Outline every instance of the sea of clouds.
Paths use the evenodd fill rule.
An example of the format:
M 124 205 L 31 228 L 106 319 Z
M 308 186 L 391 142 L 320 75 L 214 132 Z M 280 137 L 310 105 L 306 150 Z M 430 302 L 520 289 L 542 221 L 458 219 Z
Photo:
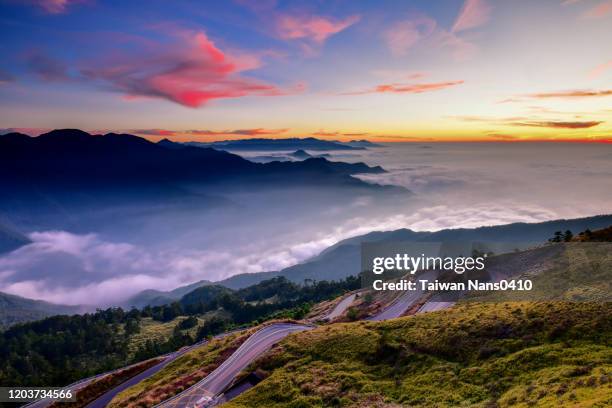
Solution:
M 278 270 L 311 258 L 342 239 L 370 232 L 406 228 L 417 230 L 433 230 L 580 217 L 612 212 L 612 190 L 609 182 L 612 178 L 612 148 L 605 146 L 536 144 L 508 145 L 433 144 L 425 149 L 415 143 L 368 150 L 342 159 L 380 165 L 390 171 L 384 174 L 358 176 L 368 182 L 403 186 L 416 194 L 383 205 L 371 196 L 348 197 L 333 204 L 313 202 L 308 209 L 294 209 L 290 200 L 259 201 L 250 199 L 239 204 L 258 207 L 243 217 L 231 216 L 222 222 L 210 223 L 203 219 L 194 222 L 191 229 L 182 225 L 180 231 L 160 234 L 158 242 L 113 236 L 95 231 L 83 234 L 62 230 L 28 232 L 32 243 L 0 257 L 0 291 L 57 303 L 102 306 L 118 304 L 143 289 L 167 290 L 202 279 L 219 280 L 234 274 Z M 168 216 L 164 231 L 172 231 L 172 217 Z

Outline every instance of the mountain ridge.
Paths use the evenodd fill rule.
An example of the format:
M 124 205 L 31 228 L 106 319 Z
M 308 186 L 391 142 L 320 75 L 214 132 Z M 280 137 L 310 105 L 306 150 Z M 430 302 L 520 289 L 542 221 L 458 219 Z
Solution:
M 342 279 L 348 276 L 360 274 L 360 246 L 362 242 L 401 241 L 425 242 L 438 240 L 443 241 L 465 239 L 525 243 L 544 243 L 557 230 L 572 230 L 577 233 L 589 229 L 593 230 L 607 227 L 612 225 L 612 214 L 570 219 L 563 219 L 531 223 L 520 222 L 493 226 L 486 226 L 469 229 L 465 228 L 445 229 L 433 232 L 419 232 L 408 229 L 401 229 L 390 231 L 376 231 L 343 240 L 323 250 L 319 254 L 300 263 L 277 271 L 265 271 L 253 273 L 237 274 L 210 284 L 226 286 L 231 289 L 240 289 L 274 277 L 282 276 L 296 283 L 302 283 L 304 279 L 329 280 Z M 508 235 L 508 232 L 519 228 L 528 229 L 521 237 Z M 348 273 L 337 273 L 348 268 Z
M 170 303 L 180 300 L 185 295 L 203 286 L 207 286 L 212 284 L 212 282 L 207 280 L 201 280 L 188 285 L 181 286 L 169 291 L 162 291 L 153 289 L 149 289 L 142 291 L 126 300 L 123 305 L 129 308 L 132 307 L 141 308 L 147 306 L 157 306 Z
M 287 138 L 277 139 L 257 138 L 219 141 L 207 143 L 201 142 L 185 142 L 184 144 L 189 146 L 204 147 L 211 147 L 226 150 L 314 150 L 365 150 L 365 146 L 354 146 L 349 144 L 336 141 L 330 141 L 319 139 L 312 137 L 304 138 Z
M 577 233 L 584 230 L 605 228 L 612 225 L 612 215 L 598 215 L 598 216 L 569 219 L 554 220 L 537 223 L 514 223 L 495 226 L 485 226 L 472 229 L 462 228 L 448 229 L 432 232 L 419 232 L 407 229 L 402 229 L 391 231 L 376 231 L 343 240 L 325 249 L 318 255 L 299 264 L 291 266 L 280 271 L 262 272 L 251 274 L 238 274 L 216 283 L 235 289 L 255 283 L 260 279 L 266 279 L 277 276 L 284 276 L 292 281 L 300 283 L 305 279 L 333 280 L 359 274 L 361 265 L 360 246 L 362 242 L 400 241 L 416 242 L 457 241 L 469 241 L 515 242 L 517 244 L 544 243 L 557 230 L 571 230 Z
M 76 314 L 83 311 L 83 306 L 76 306 L 62 305 L 23 297 L 2 292 L 0 292 L 0 328 L 9 326 L 14 324 L 37 320 L 54 315 L 69 314 Z
M 83 224 L 83 215 L 89 216 L 101 209 L 147 206 L 154 202 L 159 206 L 196 205 L 200 208 L 217 208 L 232 204 L 225 194 L 239 190 L 260 191 L 288 186 L 327 188 L 336 192 L 345 189 L 356 194 L 386 192 L 406 194 L 410 192 L 400 187 L 380 186 L 364 182 L 352 175 L 362 173 L 382 173 L 386 171 L 378 166 L 371 167 L 363 163 L 344 163 L 315 158 L 299 161 L 256 163 L 222 150 L 194 147 L 169 148 L 134 135 L 110 133 L 103 135 L 92 135 L 77 129 L 63 129 L 32 137 L 18 133 L 0 135 L 0 173 L 12 175 L 0 179 L 0 214 L 10 215 L 11 222 L 26 230 L 45 228 L 62 228 L 68 224 Z
M 282 171 L 295 175 L 303 173 L 335 174 L 344 177 L 357 173 L 379 173 L 385 171 L 379 166 L 370 167 L 363 163 L 350 164 L 341 162 L 332 162 L 322 158 L 315 158 L 298 162 L 268 163 L 254 163 L 234 154 L 208 147 L 195 148 L 188 146 L 178 149 L 170 149 L 164 146 L 176 142 L 154 143 L 135 135 L 110 133 L 103 135 L 92 135 L 77 129 L 60 129 L 33 138 L 16 132 L 0 136 L 0 157 L 3 163 L 0 167 L 16 171 L 12 182 L 49 180 L 61 177 L 63 181 L 73 181 L 88 176 L 95 176 L 97 184 L 112 180 L 132 181 L 136 180 L 163 181 L 181 180 L 210 181 L 221 177 L 225 180 L 229 177 L 264 177 Z M 110 161 L 114 166 L 107 166 Z

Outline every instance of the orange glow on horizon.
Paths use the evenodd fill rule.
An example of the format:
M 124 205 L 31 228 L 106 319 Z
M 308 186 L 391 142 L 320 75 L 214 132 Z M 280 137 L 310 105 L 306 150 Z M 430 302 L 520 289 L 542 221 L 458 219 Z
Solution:
M 165 138 L 177 142 L 193 142 L 210 143 L 219 141 L 240 140 L 257 138 L 266 139 L 307 138 L 311 137 L 323 140 L 345 142 L 356 140 L 366 140 L 373 143 L 477 143 L 482 142 L 493 143 L 595 143 L 612 144 L 612 136 L 601 135 L 591 136 L 561 136 L 557 134 L 545 135 L 503 135 L 504 137 L 484 135 L 480 136 L 457 135 L 412 136 L 367 134 L 356 136 L 335 136 L 329 135 L 323 136 L 312 133 L 298 134 L 286 133 L 288 134 L 240 136 L 229 134 L 210 137 L 203 137 L 179 132 L 169 133 L 164 132 L 164 134 L 156 135 L 146 135 L 135 133 L 137 135 L 151 141 L 156 142 Z

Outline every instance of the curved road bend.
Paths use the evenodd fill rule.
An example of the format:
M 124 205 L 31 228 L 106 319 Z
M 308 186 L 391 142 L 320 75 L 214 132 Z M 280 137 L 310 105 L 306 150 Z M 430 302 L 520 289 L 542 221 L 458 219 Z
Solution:
M 184 396 L 182 395 L 192 390 L 190 388 L 176 397 L 182 397 L 176 400 L 170 399 L 154 408 L 176 408 L 180 407 L 193 408 L 198 400 L 204 396 L 214 398 L 230 384 L 232 380 L 243 369 L 230 373 L 225 373 L 224 378 L 229 378 L 223 387 L 211 387 L 207 389 L 205 386 L 200 387 L 201 392 L 195 392 L 193 397 Z M 374 321 L 386 320 L 399 317 L 423 296 L 423 291 L 419 289 L 412 291 L 407 291 L 398 298 L 389 306 L 378 314 L 368 319 Z M 355 298 L 355 293 L 341 300 L 327 317 L 330 320 L 342 314 L 348 308 Z M 438 276 L 436 271 L 428 271 L 418 277 L 420 279 L 424 279 L 431 280 Z M 224 370 L 224 363 L 202 381 L 207 381 L 216 373 Z M 250 337 L 243 345 L 244 347 L 254 337 L 265 329 L 263 329 Z M 306 326 L 303 330 L 311 328 Z M 233 354 L 238 354 L 239 349 Z M 210 380 L 214 383 L 214 378 Z M 235 356 L 231 355 L 230 359 Z M 259 353 L 263 353 L 264 349 Z M 211 406 L 215 406 L 214 402 Z M 248 363 L 243 366 L 248 366 Z
M 430 301 L 426 302 L 416 313 L 422 313 L 441 310 L 449 308 L 455 305 L 457 303 L 454 301 L 441 301 L 440 298 L 433 297 Z M 497 272 L 489 271 L 490 277 L 491 282 L 498 282 L 503 279 L 507 279 L 513 275 L 507 271 L 503 272 L 495 271 Z M 464 291 L 459 294 L 464 295 L 467 293 Z
M 66 390 L 70 390 L 74 393 L 83 388 L 93 381 L 110 373 L 107 373 L 102 374 L 87 378 L 79 381 L 70 385 L 62 388 Z M 25 408 L 45 408 L 50 405 L 55 401 L 51 399 L 42 399 L 27 404 L 22 407 Z
M 170 399 L 161 403 L 156 407 L 180 407 L 191 406 L 200 398 L 205 395 L 213 397 L 225 389 L 233 380 L 235 376 L 270 347 L 274 344 L 293 332 L 311 329 L 311 326 L 292 324 L 275 324 L 265 327 L 255 333 L 222 364 L 208 376 L 190 388 Z M 104 408 L 117 394 L 151 376 L 188 351 L 205 343 L 200 342 L 182 350 L 169 354 L 166 359 L 114 388 L 89 404 L 86 408 Z M 414 291 L 407 291 L 383 311 L 367 320 L 377 321 L 395 318 L 400 316 L 407 310 L 422 296 L 423 292 L 419 289 Z M 340 301 L 325 319 L 331 320 L 341 315 L 354 301 L 356 294 L 351 294 Z M 102 376 L 111 373 L 105 373 L 78 382 L 68 387 L 74 391 L 81 389 L 92 381 Z M 41 400 L 27 405 L 28 408 L 44 408 L 51 404 L 52 400 Z M 426 304 L 418 312 L 423 312 L 451 306 Z M 421 278 L 431 279 L 436 276 L 431 272 L 426 272 Z
M 449 308 L 455 305 L 457 301 L 443 301 L 438 297 L 434 296 L 419 309 L 416 313 L 422 313 L 441 310 Z M 507 271 L 502 272 L 498 271 L 489 271 L 490 277 L 491 282 L 498 282 L 503 279 L 507 279 L 513 275 Z M 467 293 L 464 291 L 459 293 L 460 295 L 464 295 Z
M 407 291 L 398 297 L 394 302 L 381 312 L 365 320 L 380 321 L 399 317 L 404 313 L 420 299 L 424 293 L 420 288 L 419 284 L 416 290 L 411 291 Z M 428 271 L 416 277 L 420 280 L 428 280 L 430 281 L 436 278 L 437 274 L 435 271 Z
M 87 405 L 86 408 L 105 408 L 115 396 L 126 389 L 153 375 L 172 362 L 182 355 L 196 347 L 204 344 L 201 342 L 170 354 L 162 361 L 131 378 L 110 390 Z
M 205 396 L 213 398 L 224 390 L 244 368 L 265 352 L 273 345 L 287 336 L 292 333 L 312 329 L 314 326 L 286 323 L 276 323 L 265 327 L 253 334 L 224 362 L 206 377 L 188 389 L 168 400 L 163 402 L 156 406 L 165 408 L 176 407 L 193 407 L 198 400 Z
M 342 299 L 324 319 L 330 321 L 338 317 L 343 314 L 346 310 L 354 301 L 356 297 L 356 293 L 352 293 L 354 294 L 349 295 Z
M 114 388 L 89 404 L 87 407 L 104 407 L 113 397 L 126 388 L 133 385 L 154 374 L 162 368 L 193 348 L 198 347 L 208 342 L 204 340 L 190 346 L 166 355 L 164 360 Z M 142 361 L 128 366 L 123 367 L 107 372 L 103 373 L 84 379 L 78 381 L 63 388 L 76 392 L 83 388 L 95 380 L 103 377 L 129 368 L 142 363 Z M 50 399 L 43 399 L 27 404 L 22 408 L 45 408 L 55 402 Z M 109 395 L 110 397 L 106 403 L 102 405 L 97 404 L 100 399 L 106 399 Z
M 99 379 L 106 376 L 132 367 L 142 363 L 141 361 L 133 364 L 102 373 L 83 379 L 77 381 L 62 388 L 76 392 L 85 387 L 95 380 Z M 43 399 L 29 403 L 23 406 L 23 408 L 44 408 L 52 404 L 55 400 L 47 399 Z M 163 361 L 152 367 L 149 369 L 156 367 L 161 364 L 167 364 L 177 358 L 181 354 L 189 350 L 183 350 L 183 352 L 177 351 L 160 356 L 158 357 L 166 357 Z M 189 347 L 189 349 L 196 347 L 204 343 L 201 341 Z

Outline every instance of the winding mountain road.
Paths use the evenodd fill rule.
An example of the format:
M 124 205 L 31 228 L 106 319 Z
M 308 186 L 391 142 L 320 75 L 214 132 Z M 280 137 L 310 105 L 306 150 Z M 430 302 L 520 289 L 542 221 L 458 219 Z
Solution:
M 394 302 L 381 312 L 367 319 L 373 321 L 381 321 L 396 318 L 401 316 L 423 296 L 424 292 L 420 289 L 420 285 L 417 285 L 417 289 L 409 291 L 408 290 L 398 297 Z M 426 280 L 430 281 L 436 278 L 437 274 L 435 271 L 428 271 L 416 277 L 417 280 Z
M 104 376 L 108 375 L 108 373 L 102 374 L 87 378 L 67 386 L 62 389 L 66 390 L 70 390 L 74 393 L 83 388 L 89 384 L 93 381 Z M 51 399 L 42 399 L 29 403 L 23 406 L 25 408 L 45 408 L 52 404 L 55 401 Z
M 200 346 L 206 342 L 201 342 L 194 345 L 190 346 L 169 354 L 164 360 L 131 378 L 110 390 L 87 405 L 86 408 L 105 408 L 117 394 L 128 388 L 153 375 L 178 358 L 195 347 Z
M 271 346 L 284 338 L 290 333 L 312 329 L 312 326 L 285 323 L 281 324 L 273 324 L 263 328 L 249 337 L 226 361 L 205 378 L 185 391 L 170 399 L 159 404 L 154 408 L 197 408 L 216 405 L 215 398 L 227 388 L 239 373 L 258 357 L 268 350 Z M 388 307 L 368 320 L 379 321 L 400 317 L 421 298 L 424 293 L 421 289 L 406 291 Z M 354 301 L 356 294 L 351 294 L 340 301 L 325 319 L 330 320 L 341 315 Z M 417 277 L 422 280 L 434 280 L 438 274 L 434 271 L 428 271 Z
M 347 296 L 340 301 L 324 319 L 325 320 L 330 321 L 338 317 L 344 313 L 349 306 L 353 303 L 357 295 L 358 294 L 354 293 Z
M 147 369 L 107 392 L 89 404 L 86 408 L 94 407 L 101 408 L 106 406 L 112 399 L 116 395 L 125 389 L 151 376 L 182 355 L 189 351 L 208 342 L 204 340 L 187 347 L 165 355 L 163 360 L 157 364 Z M 101 378 L 118 372 L 142 363 L 140 362 L 134 364 L 90 377 L 78 381 L 65 387 L 66 390 L 70 389 L 74 392 L 81 390 L 94 381 Z M 24 408 L 45 408 L 52 404 L 55 400 L 47 399 L 42 399 L 25 405 Z
M 239 373 L 276 343 L 292 333 L 312 329 L 312 326 L 288 323 L 275 323 L 261 329 L 252 335 L 224 362 L 206 377 L 188 389 L 170 399 L 163 402 L 156 406 L 165 408 L 176 407 L 186 407 L 193 408 L 198 402 L 208 398 L 212 399 L 226 389 Z
M 259 330 L 252 335 L 225 361 L 210 374 L 188 389 L 173 397 L 157 405 L 156 408 L 168 408 L 206 406 L 207 403 L 214 404 L 214 398 L 220 395 L 234 380 L 237 375 L 255 360 L 267 351 L 275 344 L 291 333 L 308 330 L 314 327 L 309 325 L 288 323 L 274 323 Z M 196 347 L 201 346 L 205 342 L 201 342 L 167 355 L 163 361 L 135 376 L 107 392 L 89 404 L 87 408 L 105 408 L 117 394 L 151 376 L 162 369 L 177 358 Z M 418 289 L 413 291 L 406 291 L 384 310 L 367 320 L 380 321 L 400 317 L 422 297 L 423 291 Z M 356 298 L 354 293 L 342 299 L 325 318 L 331 320 L 343 314 Z M 75 391 L 84 387 L 96 379 L 110 373 L 106 373 L 74 383 L 69 388 Z M 418 312 L 423 312 L 447 307 L 451 304 L 436 304 L 444 302 L 428 302 Z M 53 401 L 41 400 L 28 405 L 29 408 L 45 408 Z M 418 279 L 434 280 L 437 273 L 430 271 L 419 276 Z

